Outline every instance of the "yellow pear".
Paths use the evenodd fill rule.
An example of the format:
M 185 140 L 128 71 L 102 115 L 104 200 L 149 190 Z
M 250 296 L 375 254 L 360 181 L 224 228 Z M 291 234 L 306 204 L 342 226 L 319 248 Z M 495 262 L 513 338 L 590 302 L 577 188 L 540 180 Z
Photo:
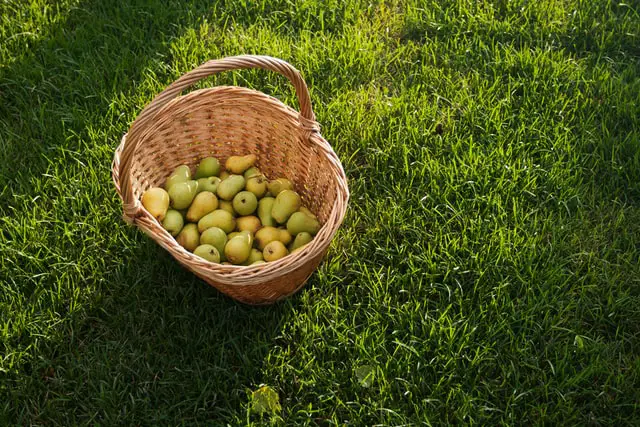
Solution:
M 164 219 L 168 209 L 170 200 L 169 194 L 163 189 L 156 186 L 145 191 L 141 199 L 142 204 L 147 211 L 155 218 L 160 221 Z
M 233 264 L 238 265 L 244 263 L 249 257 L 251 252 L 251 248 L 250 241 L 244 233 L 245 232 L 241 232 L 240 234 L 230 239 L 225 246 L 225 255 L 227 260 Z
M 235 217 L 237 214 L 233 208 L 233 205 L 231 201 L 221 200 L 219 200 L 219 207 L 217 208 L 224 210 L 228 212 L 233 216 Z
M 264 260 L 262 251 L 258 250 L 259 249 L 252 248 L 250 254 L 248 258 L 245 262 L 245 265 L 250 265 L 256 262 L 257 261 L 262 261 Z
M 221 180 L 223 180 L 229 177 L 230 175 L 231 174 L 227 171 L 222 171 L 219 176 Z
M 255 216 L 244 216 L 236 219 L 236 227 L 238 231 L 243 231 L 245 230 L 255 234 L 261 226 L 260 220 Z
M 282 242 L 284 245 L 288 245 L 292 240 L 292 236 L 289 232 L 288 230 L 279 228 L 279 235 L 278 240 Z
M 200 235 L 196 224 L 186 224 L 176 238 L 177 242 L 187 250 L 191 252 L 196 249 L 199 245 L 199 241 Z
M 275 197 L 282 191 L 287 190 L 293 190 L 293 185 L 291 181 L 285 178 L 279 178 L 268 183 L 268 189 L 272 196 Z
M 252 154 L 242 156 L 232 156 L 228 158 L 225 164 L 226 169 L 233 174 L 242 174 L 248 169 L 254 165 L 257 159 L 256 155 Z
M 263 257 L 265 261 L 270 262 L 275 261 L 287 255 L 288 251 L 282 242 L 277 240 L 271 242 L 264 248 L 263 253 Z
M 209 213 L 200 219 L 197 226 L 198 230 L 202 232 L 211 227 L 217 227 L 222 229 L 225 233 L 229 233 L 234 230 L 236 225 L 236 221 L 234 217 L 228 212 L 222 209 L 218 209 Z
M 277 240 L 281 237 L 280 230 L 276 228 L 271 226 L 270 226 L 260 228 L 255 234 L 255 239 L 258 249 L 263 250 L 266 246 L 266 245 L 273 241 Z
M 210 192 L 207 191 L 197 194 L 189 208 L 187 212 L 186 217 L 187 221 L 196 223 L 203 217 L 207 214 L 217 209 L 218 207 L 218 200 L 216 196 Z

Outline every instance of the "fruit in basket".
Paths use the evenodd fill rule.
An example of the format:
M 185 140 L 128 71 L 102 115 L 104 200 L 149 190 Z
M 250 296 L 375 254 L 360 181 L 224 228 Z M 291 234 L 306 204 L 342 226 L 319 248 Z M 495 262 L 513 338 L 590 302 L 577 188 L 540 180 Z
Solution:
M 163 220 L 169 207 L 170 200 L 170 196 L 164 189 L 157 187 L 153 187 L 144 192 L 141 199 L 141 202 L 144 207 L 152 216 L 158 220 Z
M 265 261 L 270 262 L 275 261 L 287 255 L 288 251 L 284 244 L 280 240 L 275 240 L 266 245 L 263 251 L 263 256 Z
M 236 225 L 236 220 L 230 213 L 225 210 L 218 209 L 209 213 L 200 219 L 197 226 L 198 230 L 202 232 L 211 227 L 216 227 L 220 228 L 227 233 L 231 233 L 235 229 Z
M 274 227 L 270 226 L 266 226 L 258 230 L 255 234 L 255 239 L 258 248 L 262 250 L 271 242 L 279 239 L 281 235 L 280 234 L 280 230 Z
M 312 218 L 317 220 L 317 216 L 307 208 L 305 206 L 301 206 L 299 209 L 299 211 L 307 215 Z
M 236 219 L 236 227 L 238 231 L 248 231 L 254 234 L 260 229 L 261 223 L 257 216 L 243 216 Z
M 291 181 L 285 178 L 278 178 L 278 179 L 270 181 L 267 186 L 269 191 L 274 198 L 281 192 L 285 190 L 293 190 L 293 185 Z
M 283 228 L 279 228 L 279 233 L 278 240 L 282 242 L 284 245 L 288 245 L 292 240 L 292 236 L 287 230 Z
M 241 232 L 226 243 L 224 250 L 225 256 L 228 261 L 236 265 L 244 263 L 249 258 L 251 251 L 251 241 L 249 233 Z
M 301 232 L 296 235 L 294 240 L 293 241 L 288 247 L 289 251 L 292 253 L 297 249 L 305 245 L 310 242 L 313 238 L 313 237 L 310 233 L 306 232 Z
M 190 224 L 185 225 L 181 231 L 178 235 L 176 239 L 178 243 L 188 251 L 193 252 L 199 245 L 200 233 L 198 232 L 198 228 L 196 224 Z
M 316 235 L 320 228 L 320 225 L 317 219 L 313 218 L 302 212 L 299 211 L 292 214 L 288 220 L 286 224 L 286 228 L 292 235 L 296 235 L 302 232 L 306 232 L 312 235 Z
M 256 262 L 257 261 L 264 261 L 263 255 L 262 251 L 258 250 L 259 249 L 252 248 L 249 256 L 247 260 L 245 261 L 245 265 L 250 265 Z
M 250 215 L 256 210 L 258 203 L 256 196 L 252 193 L 248 191 L 242 191 L 237 193 L 233 199 L 233 207 L 236 212 L 241 216 Z
M 208 191 L 212 193 L 216 194 L 218 185 L 221 181 L 219 177 L 211 176 L 213 177 L 201 178 L 197 180 L 198 184 L 197 192 L 199 193 L 204 191 Z
M 271 212 L 272 216 L 278 223 L 282 224 L 286 223 L 290 216 L 299 209 L 301 202 L 300 196 L 295 191 L 289 190 L 283 190 L 277 195 Z
M 207 244 L 201 244 L 192 252 L 196 255 L 208 261 L 216 263 L 220 263 L 220 254 L 217 248 L 211 245 Z
M 184 220 L 182 214 L 175 210 L 170 209 L 167 212 L 162 222 L 162 226 L 174 237 L 178 235 L 182 229 L 184 224 Z
M 200 193 L 196 195 L 187 212 L 186 217 L 187 221 L 197 223 L 202 217 L 218 208 L 218 200 L 216 196 L 210 192 L 206 191 Z
M 271 214 L 272 208 L 276 198 L 270 197 L 263 197 L 259 202 L 257 212 L 259 218 L 263 226 L 275 226 L 276 223 Z
M 224 252 L 224 248 L 228 240 L 227 235 L 221 228 L 217 227 L 210 227 L 201 233 L 200 238 L 200 244 L 208 244 L 216 247 L 221 254 L 225 253 Z
M 246 180 L 256 176 L 263 176 L 263 175 L 259 169 L 257 167 L 253 166 L 251 167 L 245 171 L 243 175 Z
M 167 179 L 165 183 L 165 189 L 168 191 L 175 183 L 191 180 L 191 172 L 190 168 L 186 165 L 182 165 L 177 167 Z
M 168 192 L 171 202 L 171 206 L 175 209 L 179 210 L 188 208 L 194 199 L 196 195 L 198 185 L 196 181 L 192 180 L 180 182 L 174 184 L 169 188 Z
M 254 165 L 257 159 L 256 155 L 252 154 L 242 156 L 232 156 L 228 158 L 225 164 L 226 169 L 233 174 L 242 174 L 248 169 Z
M 230 175 L 226 179 L 222 180 L 218 186 L 217 191 L 218 196 L 222 199 L 229 201 L 233 199 L 237 193 L 243 190 L 245 183 L 245 178 L 241 175 Z
M 208 157 L 202 160 L 201 160 L 196 170 L 194 177 L 196 179 L 217 176 L 220 172 L 220 164 L 218 160 L 214 157 Z
M 262 260 L 258 260 L 254 262 L 249 265 L 252 265 L 266 264 L 266 261 Z
M 267 181 L 265 177 L 261 175 L 257 175 L 251 177 L 246 180 L 246 187 L 245 185 L 246 190 L 253 193 L 258 199 L 263 198 L 267 191 Z
M 233 216 L 235 217 L 237 214 L 233 208 L 232 202 L 231 201 L 221 200 L 219 198 L 219 204 L 218 209 L 220 209 L 224 210 L 228 212 Z
M 290 252 L 291 254 L 302 251 L 304 248 L 308 246 L 308 242 L 307 244 L 305 244 L 296 248 L 297 249 L 294 249 Z

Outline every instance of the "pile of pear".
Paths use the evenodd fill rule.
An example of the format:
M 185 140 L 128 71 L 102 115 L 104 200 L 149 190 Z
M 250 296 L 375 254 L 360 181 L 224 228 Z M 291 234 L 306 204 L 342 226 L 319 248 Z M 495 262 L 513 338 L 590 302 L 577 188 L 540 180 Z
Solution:
M 268 180 L 255 165 L 257 158 L 254 154 L 242 156 L 232 156 L 227 159 L 223 168 L 216 157 L 208 157 L 200 160 L 194 175 L 188 165 L 178 166 L 167 179 L 163 188 L 153 187 L 144 192 L 141 198 L 142 205 L 176 240 L 185 249 L 210 262 L 246 266 L 272 262 L 303 249 L 319 231 L 321 226 L 316 216 L 304 206 L 291 181 L 285 178 Z

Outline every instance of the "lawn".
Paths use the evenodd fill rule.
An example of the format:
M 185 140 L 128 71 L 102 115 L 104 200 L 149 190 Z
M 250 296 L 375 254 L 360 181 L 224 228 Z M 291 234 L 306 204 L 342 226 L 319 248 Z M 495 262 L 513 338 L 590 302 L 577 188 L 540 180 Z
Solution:
M 532 1 L 418 0 L 363 1 L 207 0 L 4 0 L 0 8 L 0 424 L 74 425 L 272 424 L 343 425 L 515 424 L 632 425 L 640 420 L 640 3 L 599 0 Z M 256 308 L 237 303 L 191 275 L 142 232 L 125 224 L 109 171 L 114 150 L 138 112 L 170 82 L 208 59 L 244 53 L 272 55 L 289 61 L 304 74 L 323 133 L 343 162 L 352 195 L 347 216 L 323 263 L 300 293 L 274 306 Z M 199 86 L 234 84 L 259 89 L 297 108 L 294 92 L 282 76 L 255 70 L 229 73 L 208 79 Z M 251 392 L 265 383 L 278 393 L 282 411 L 261 418 L 251 412 Z M 372 372 L 374 377 L 360 382 L 361 372 Z

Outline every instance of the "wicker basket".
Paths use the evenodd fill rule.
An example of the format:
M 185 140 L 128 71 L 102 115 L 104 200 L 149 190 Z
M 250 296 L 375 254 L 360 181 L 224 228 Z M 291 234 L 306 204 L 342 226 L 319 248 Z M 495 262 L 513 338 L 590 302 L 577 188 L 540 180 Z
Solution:
M 321 135 L 311 105 L 307 87 L 299 72 L 287 62 L 271 57 L 245 55 L 209 61 L 181 77 L 162 92 L 141 112 L 122 139 L 113 159 L 112 172 L 115 187 L 122 200 L 125 221 L 136 225 L 165 249 L 186 268 L 222 292 L 244 303 L 259 305 L 273 303 L 294 293 L 301 288 L 319 264 L 344 217 L 349 196 L 347 182 L 341 163 L 329 144 Z M 257 154 L 257 165 L 268 178 L 285 177 L 292 180 L 303 201 L 319 218 L 322 228 L 310 244 L 303 250 L 274 262 L 248 267 L 222 265 L 208 262 L 185 250 L 142 206 L 139 200 L 145 190 L 154 186 L 161 186 L 175 167 L 185 163 L 194 169 L 201 158 L 213 155 L 223 163 L 230 155 L 243 155 L 250 153 Z M 300 105 L 300 113 L 262 92 L 234 86 L 224 86 L 198 90 L 179 97 L 181 92 L 203 78 L 222 71 L 248 68 L 260 68 L 277 72 L 288 78 L 295 88 Z

